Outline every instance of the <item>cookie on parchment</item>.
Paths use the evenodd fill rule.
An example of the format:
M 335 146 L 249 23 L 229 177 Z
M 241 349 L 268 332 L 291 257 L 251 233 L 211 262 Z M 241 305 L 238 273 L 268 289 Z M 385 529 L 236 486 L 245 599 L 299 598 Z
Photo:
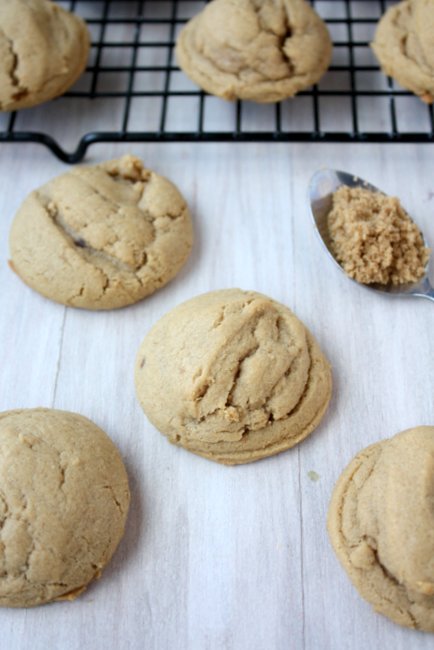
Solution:
M 434 100 L 434 0 L 405 0 L 390 7 L 379 22 L 372 44 L 372 48 L 378 59 L 384 73 L 394 78 L 402 86 L 418 96 L 425 102 L 431 104 Z
M 62 94 L 75 83 L 86 67 L 90 45 L 90 36 L 85 22 L 78 16 L 69 12 L 50 0 L 3 0 L 0 4 L 0 111 L 10 111 L 30 107 L 47 101 Z
M 301 90 L 316 83 L 328 68 L 331 58 L 332 46 L 327 27 L 307 1 L 300 0 L 212 0 L 203 10 L 187 23 L 177 38 L 176 54 L 180 67 L 195 83 L 208 92 L 228 100 L 241 99 L 263 102 L 276 102 L 294 95 Z
M 329 510 L 328 527 L 332 544 L 339 559 L 361 596 L 373 605 L 376 611 L 404 626 L 434 632 L 434 514 L 433 505 L 434 483 L 434 427 L 424 426 L 407 430 L 390 439 L 374 444 L 359 452 L 344 471 L 336 484 Z
M 43 604 L 54 600 L 73 599 L 80 594 L 93 579 L 98 577 L 112 556 L 123 534 L 129 503 L 128 479 L 122 460 L 116 447 L 102 430 L 83 416 L 67 412 L 38 408 L 0 413 L 0 607 L 28 607 Z
M 120 159 L 94 166 L 75 167 L 69 172 L 52 180 L 29 195 L 20 208 L 13 222 L 10 235 L 11 266 L 24 282 L 43 295 L 65 305 L 97 310 L 117 308 L 137 302 L 163 286 L 177 274 L 189 255 L 193 239 L 191 218 L 187 205 L 177 189 L 170 181 L 145 168 L 139 159 L 127 155 Z
M 178 306 L 158 321 L 144 339 L 137 356 L 135 376 L 137 395 L 142 408 L 150 420 L 169 440 L 197 454 L 228 465 L 247 463 L 289 449 L 310 434 L 319 423 L 328 405 L 332 385 L 330 367 L 314 338 L 296 316 L 286 307 L 257 292 L 230 289 L 211 292 L 194 298 Z

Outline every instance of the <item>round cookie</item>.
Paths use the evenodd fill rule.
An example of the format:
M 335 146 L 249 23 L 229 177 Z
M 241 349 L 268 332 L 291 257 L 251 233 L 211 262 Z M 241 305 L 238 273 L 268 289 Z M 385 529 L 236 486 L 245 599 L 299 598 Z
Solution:
M 434 96 L 434 0 L 406 0 L 390 7 L 380 20 L 371 46 L 379 61 L 384 73 L 394 78 L 400 85 L 416 94 L 426 103 L 433 103 Z
M 174 185 L 164 178 L 145 168 L 140 160 L 132 156 L 125 156 L 120 159 L 90 167 L 78 167 L 46 184 L 26 197 L 13 222 L 10 235 L 11 265 L 24 282 L 44 296 L 66 305 L 90 309 L 112 309 L 135 303 L 157 290 L 174 277 L 186 260 L 192 247 L 192 222 L 186 203 Z
M 73 599 L 80 594 L 93 579 L 98 577 L 112 556 L 123 534 L 129 503 L 129 492 L 127 475 L 119 452 L 105 433 L 88 419 L 74 413 L 38 408 L 0 413 L 0 607 L 28 607 L 43 604 L 54 600 Z
M 323 21 L 305 0 L 213 0 L 182 29 L 177 40 L 176 55 L 180 66 L 191 79 L 207 92 L 229 100 L 242 99 L 260 102 L 276 102 L 295 95 L 299 91 L 316 83 L 328 68 L 331 59 L 332 45 L 328 31 Z
M 0 3 L 0 111 L 10 111 L 30 107 L 47 101 L 64 93 L 79 78 L 86 66 L 90 45 L 90 37 L 85 22 L 77 16 L 65 10 L 50 0 L 8 0 Z
M 137 396 L 144 411 L 152 423 L 172 442 L 209 459 L 230 465 L 250 462 L 286 450 L 302 440 L 318 425 L 327 407 L 331 393 L 331 374 L 329 365 L 311 334 L 288 308 L 259 293 L 232 289 L 211 292 L 194 298 L 178 306 L 158 321 L 145 338 L 138 352 L 135 375 Z
M 434 490 L 434 427 L 425 426 L 407 430 L 390 439 L 370 446 L 358 453 L 345 470 L 337 482 L 329 508 L 328 528 L 332 544 L 339 559 L 361 596 L 373 605 L 376 611 L 390 618 L 398 624 L 434 633 L 434 512 L 432 507 Z

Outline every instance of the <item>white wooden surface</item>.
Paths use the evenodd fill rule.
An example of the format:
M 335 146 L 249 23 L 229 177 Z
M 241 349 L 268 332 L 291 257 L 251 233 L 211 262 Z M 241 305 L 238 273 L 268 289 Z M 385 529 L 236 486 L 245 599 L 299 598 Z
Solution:
M 195 220 L 196 244 L 190 260 L 179 276 L 164 289 L 136 306 L 103 314 L 63 308 L 30 291 L 8 268 L 8 231 L 17 206 L 30 190 L 67 169 L 40 146 L 2 145 L 0 153 L 0 410 L 41 406 L 80 411 L 106 430 L 122 451 L 131 481 L 132 501 L 125 539 L 102 578 L 74 603 L 58 603 L 30 610 L 0 609 L 0 650 L 103 650 L 299 650 L 425 649 L 433 647 L 434 637 L 401 628 L 376 614 L 358 596 L 332 553 L 325 529 L 326 512 L 333 484 L 349 459 L 362 447 L 411 426 L 434 423 L 434 304 L 420 299 L 391 299 L 356 286 L 331 266 L 317 240 L 306 208 L 306 187 L 312 172 L 325 165 L 349 170 L 398 195 L 434 243 L 433 146 L 160 144 L 131 146 L 95 146 L 89 150 L 89 164 L 130 151 L 142 157 L 150 167 L 174 180 L 188 200 Z M 145 419 L 134 396 L 133 362 L 140 340 L 159 317 L 181 301 L 207 290 L 234 286 L 261 291 L 288 305 L 312 330 L 333 365 L 334 394 L 327 416 L 310 438 L 291 451 L 254 464 L 231 468 L 223 467 L 171 446 Z M 320 475 L 316 483 L 308 477 L 311 469 Z

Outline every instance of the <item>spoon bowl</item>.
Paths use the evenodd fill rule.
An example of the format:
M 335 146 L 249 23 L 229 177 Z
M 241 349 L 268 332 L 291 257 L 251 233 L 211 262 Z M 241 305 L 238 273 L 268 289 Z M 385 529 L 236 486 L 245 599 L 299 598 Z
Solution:
M 381 190 L 361 178 L 342 171 L 329 169 L 318 170 L 312 177 L 309 186 L 309 200 L 311 212 L 316 230 L 322 243 L 325 247 L 328 254 L 336 266 L 352 281 L 361 284 L 346 274 L 342 267 L 336 259 L 332 250 L 327 220 L 328 214 L 332 207 L 332 195 L 341 185 L 353 188 L 357 187 L 384 194 Z M 434 290 L 429 279 L 428 269 L 431 262 L 431 257 L 425 269 L 425 274 L 418 282 L 399 285 L 387 284 L 364 284 L 360 286 L 394 296 L 412 296 L 423 297 L 434 300 Z M 424 245 L 427 246 L 425 239 L 422 234 Z

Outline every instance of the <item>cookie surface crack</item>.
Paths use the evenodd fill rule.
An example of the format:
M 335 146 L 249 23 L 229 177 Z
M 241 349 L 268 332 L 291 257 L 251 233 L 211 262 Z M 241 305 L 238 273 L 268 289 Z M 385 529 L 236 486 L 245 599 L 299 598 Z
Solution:
M 84 238 L 78 235 L 66 222 L 61 215 L 57 205 L 51 200 L 47 205 L 44 200 L 40 200 L 49 217 L 68 243 L 82 259 L 96 267 L 102 272 L 105 273 L 103 269 L 98 263 L 98 258 L 102 259 L 109 263 L 114 269 L 129 273 L 136 275 L 147 263 L 147 255 L 144 250 L 141 264 L 136 268 L 120 260 L 106 251 L 96 249 L 89 245 Z M 118 236 L 116 241 L 120 241 Z
M 240 377 L 242 371 L 243 365 L 246 360 L 254 356 L 260 347 L 260 343 L 256 343 L 252 348 L 245 353 L 238 361 L 235 371 L 233 379 L 232 384 L 229 390 L 226 398 L 225 407 L 234 406 L 232 402 L 234 393 L 237 387 L 238 381 Z
M 16 90 L 11 97 L 14 100 L 18 100 L 24 98 L 28 93 L 28 89 L 20 84 L 20 79 L 18 73 L 19 62 L 20 62 L 18 53 L 15 49 L 13 40 L 6 35 L 4 31 L 0 27 L 0 31 L 3 35 L 8 47 L 12 62 L 11 66 L 7 72 L 11 82 L 11 84 Z

